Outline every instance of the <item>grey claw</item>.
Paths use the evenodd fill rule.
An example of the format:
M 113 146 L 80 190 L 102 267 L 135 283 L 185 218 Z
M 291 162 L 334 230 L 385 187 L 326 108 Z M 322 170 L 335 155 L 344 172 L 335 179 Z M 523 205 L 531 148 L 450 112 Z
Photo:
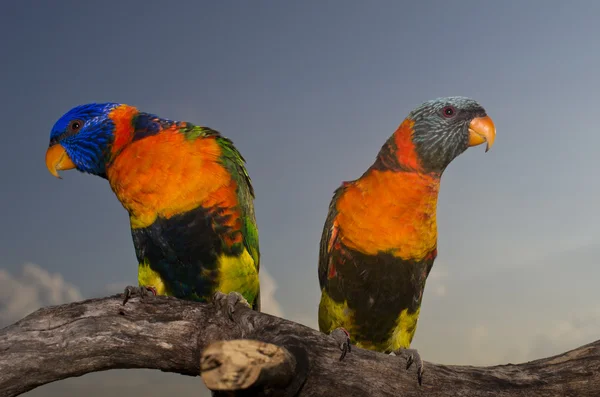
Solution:
M 225 294 L 217 290 L 213 296 L 213 302 L 219 310 L 223 310 L 223 305 L 226 305 L 226 310 L 228 318 L 232 321 L 234 321 L 233 315 L 235 311 L 235 306 L 239 303 L 249 308 L 251 308 L 250 304 L 247 301 L 242 295 L 235 291 L 228 294 Z
M 143 300 L 147 295 L 151 295 L 156 296 L 157 294 L 155 287 L 149 287 L 143 286 L 139 287 L 133 286 L 127 286 L 124 291 L 124 296 L 123 305 L 125 305 L 128 300 L 134 295 L 140 295 L 140 299 Z
M 406 365 L 406 371 L 411 367 L 414 362 L 417 370 L 417 377 L 419 385 L 422 386 L 422 381 L 424 372 L 424 367 L 423 362 L 420 355 L 416 349 L 400 349 L 396 351 L 395 350 L 394 355 L 398 355 L 404 353 L 408 354 Z
M 406 368 L 407 371 L 411 366 L 413 364 L 414 360 L 412 355 L 409 355 L 407 359 Z
M 333 330 L 330 334 L 336 341 L 339 345 L 339 347 L 342 352 L 339 361 L 343 360 L 348 352 L 351 352 L 351 348 L 350 335 L 345 329 L 340 327 Z
M 131 291 L 130 286 L 127 286 L 124 291 L 124 297 L 122 305 L 124 306 L 131 296 Z

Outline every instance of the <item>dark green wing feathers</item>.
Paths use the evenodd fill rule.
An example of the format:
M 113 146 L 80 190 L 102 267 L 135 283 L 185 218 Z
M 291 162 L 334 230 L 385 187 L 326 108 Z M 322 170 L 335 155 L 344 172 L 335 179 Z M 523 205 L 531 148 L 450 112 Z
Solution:
M 248 173 L 245 167 L 245 159 L 233 145 L 232 141 L 224 137 L 220 136 L 216 138 L 222 150 L 221 160 L 223 164 L 230 172 L 237 185 L 237 192 L 238 200 L 242 215 L 242 231 L 244 239 L 244 245 L 254 260 L 257 270 L 259 270 L 259 261 L 260 257 L 258 235 L 253 203 L 254 195 L 254 190 Z
M 245 248 L 253 259 L 257 272 L 259 272 L 260 264 L 260 256 L 258 230 L 257 228 L 253 203 L 254 197 L 254 191 L 250 177 L 245 167 L 245 159 L 234 146 L 232 141 L 224 137 L 220 136 L 216 138 L 222 150 L 221 160 L 223 164 L 230 172 L 237 185 L 237 193 L 241 214 L 243 242 Z M 257 296 L 252 305 L 255 310 L 261 311 L 260 287 Z
M 238 200 L 242 216 L 242 229 L 244 245 L 254 260 L 257 271 L 259 270 L 260 258 L 259 242 L 253 203 L 255 195 L 250 177 L 245 167 L 245 159 L 235 147 L 231 140 L 221 135 L 219 132 L 209 128 L 188 124 L 182 130 L 186 135 L 188 139 L 207 138 L 214 137 L 221 148 L 222 151 L 220 160 L 237 184 L 237 192 Z
M 224 277 L 230 281 L 228 287 L 241 293 L 235 286 L 240 282 L 239 288 L 245 288 L 242 280 L 235 281 L 236 264 L 230 262 L 226 275 L 220 274 L 219 263 L 221 254 L 236 256 L 244 254 L 244 249 L 248 251 L 256 270 L 244 295 L 250 294 L 249 302 L 255 310 L 260 310 L 260 298 L 249 285 L 256 285 L 260 258 L 258 234 L 253 205 L 254 193 L 250 178 L 245 167 L 245 160 L 233 145 L 232 141 L 222 136 L 216 130 L 187 123 L 179 123 L 179 130 L 188 140 L 205 139 L 215 139 L 220 148 L 220 156 L 217 160 L 228 172 L 235 183 L 236 204 L 232 203 L 233 207 L 208 207 L 201 206 L 185 213 L 175 215 L 168 219 L 158 218 L 150 227 L 132 230 L 137 255 L 140 262 L 148 261 L 152 270 L 158 273 L 167 286 L 168 293 L 183 299 L 204 300 L 210 296 L 212 289 L 221 283 Z M 231 239 L 232 234 L 241 233 L 242 238 Z M 240 229 L 232 229 L 233 224 Z

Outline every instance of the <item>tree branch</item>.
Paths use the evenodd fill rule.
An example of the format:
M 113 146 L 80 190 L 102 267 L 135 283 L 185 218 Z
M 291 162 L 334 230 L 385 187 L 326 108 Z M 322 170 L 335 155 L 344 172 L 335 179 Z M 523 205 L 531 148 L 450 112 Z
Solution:
M 296 366 L 296 359 L 285 348 L 270 344 L 253 340 L 218 341 L 210 345 L 203 351 L 200 363 L 200 369 L 203 380 L 208 388 L 212 390 L 238 390 L 264 386 L 284 389 L 293 379 Z
M 233 322 L 212 304 L 203 304 L 164 297 L 150 297 L 141 302 L 136 298 L 122 306 L 122 294 L 108 297 L 41 309 L 14 324 L 0 330 L 0 396 L 12 397 L 51 382 L 92 372 L 122 368 L 148 368 L 194 376 L 199 376 L 202 356 L 203 379 L 212 390 L 250 387 L 238 395 L 320 396 L 325 395 L 364 396 L 422 396 L 434 397 L 455 396 L 596 396 L 600 387 L 600 340 L 557 356 L 522 364 L 487 367 L 450 366 L 427 363 L 422 387 L 418 386 L 414 369 L 406 371 L 400 358 L 353 347 L 344 360 L 339 362 L 340 352 L 332 337 L 298 324 L 236 305 Z M 240 375 L 227 384 L 222 380 Z

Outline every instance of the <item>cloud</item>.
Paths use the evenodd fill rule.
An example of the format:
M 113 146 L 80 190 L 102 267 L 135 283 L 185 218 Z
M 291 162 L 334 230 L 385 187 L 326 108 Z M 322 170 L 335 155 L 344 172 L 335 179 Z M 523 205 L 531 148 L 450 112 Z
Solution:
M 538 324 L 535 328 L 512 317 L 505 327 L 493 322 L 480 322 L 471 327 L 465 334 L 466 340 L 456 339 L 453 347 L 447 350 L 445 355 L 452 355 L 446 359 L 452 364 L 491 365 L 510 363 L 519 363 L 554 356 L 595 341 L 600 333 L 600 306 L 579 309 L 571 314 L 556 312 L 557 316 L 545 321 L 534 321 Z M 511 323 L 517 322 L 517 327 L 510 327 Z
M 472 329 L 471 334 L 471 341 L 473 345 L 477 345 L 483 341 L 484 339 L 488 337 L 489 333 L 489 332 L 486 326 L 481 325 L 477 325 Z
M 83 299 L 81 292 L 77 287 L 65 281 L 60 273 L 51 273 L 36 264 L 28 263 L 23 265 L 21 275 L 13 275 L 4 269 L 0 270 L 0 325 L 5 326 L 20 319 L 42 307 L 50 305 L 56 305 Z
M 438 285 L 434 290 L 434 291 L 436 295 L 441 297 L 446 295 L 447 290 L 445 285 Z
M 440 267 L 440 265 L 436 264 L 430 273 L 427 279 L 427 289 L 425 293 L 432 291 L 436 296 L 441 297 L 445 296 L 447 292 L 447 288 L 445 280 L 447 280 L 448 274 L 444 267 Z
M 562 321 L 557 318 L 557 322 L 550 328 L 534 336 L 528 356 L 530 360 L 556 355 L 594 341 L 600 333 L 600 306 L 587 309 L 569 315 Z
M 259 274 L 260 280 L 261 302 L 261 311 L 278 317 L 283 317 L 283 311 L 279 303 L 275 298 L 275 293 L 278 287 L 277 283 L 271 275 L 267 271 L 264 266 L 261 266 Z
M 150 397 L 157 397 L 174 392 L 184 395 L 211 396 L 210 392 L 204 385 L 199 377 L 191 377 L 151 370 L 114 370 L 94 373 L 44 385 L 22 395 L 29 397 L 73 397 L 83 395 L 93 397 L 114 394 L 139 394 Z M 0 268 L 0 327 L 15 322 L 41 307 L 66 303 L 83 299 L 82 293 L 77 287 L 65 281 L 60 273 L 52 273 L 35 264 L 28 263 L 22 266 L 21 274 L 13 274 Z M 127 283 L 114 283 L 104 287 L 108 293 L 121 292 Z M 276 284 L 271 282 L 271 291 L 276 290 Z

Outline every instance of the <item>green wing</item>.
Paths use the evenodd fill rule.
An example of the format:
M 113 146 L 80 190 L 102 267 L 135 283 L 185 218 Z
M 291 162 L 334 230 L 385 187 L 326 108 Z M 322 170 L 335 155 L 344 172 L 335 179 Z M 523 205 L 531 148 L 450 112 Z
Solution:
M 232 177 L 236 182 L 237 188 L 236 192 L 242 216 L 242 226 L 243 242 L 244 246 L 253 259 L 258 274 L 260 266 L 260 255 L 258 231 L 256 223 L 253 200 L 255 196 L 250 177 L 245 167 L 245 160 L 234 145 L 231 140 L 223 136 L 218 132 L 206 127 L 195 126 L 188 123 L 182 130 L 188 139 L 209 138 L 211 137 L 215 139 L 221 148 L 221 162 L 230 173 Z M 260 311 L 260 292 L 253 305 L 256 310 Z
M 227 138 L 220 136 L 216 138 L 222 150 L 222 162 L 229 171 L 237 184 L 237 190 L 238 202 L 240 206 L 242 215 L 242 224 L 243 242 L 246 249 L 253 258 L 257 273 L 259 272 L 260 264 L 260 256 L 258 230 L 256 223 L 253 201 L 255 196 L 253 187 L 248 173 L 245 167 L 245 160 L 233 144 L 233 142 Z M 252 305 L 255 310 L 260 311 L 261 307 L 260 289 L 259 287 L 256 298 Z
M 253 202 L 254 198 L 254 190 L 249 176 L 245 167 L 245 160 L 234 146 L 231 140 L 223 137 L 218 137 L 217 140 L 222 149 L 222 162 L 230 172 L 237 184 L 237 191 L 238 201 L 241 208 L 244 240 L 244 245 L 254 260 L 258 272 L 259 269 L 259 262 L 260 258 L 258 234 L 258 229 L 257 229 Z
M 257 271 L 259 270 L 260 258 L 259 241 L 253 202 L 255 196 L 250 177 L 245 167 L 245 160 L 234 145 L 231 140 L 221 135 L 218 131 L 205 127 L 197 126 L 187 123 L 182 131 L 188 139 L 193 139 L 214 137 L 222 150 L 221 159 L 222 163 L 237 183 L 237 194 L 242 216 L 242 231 L 244 239 L 244 245 L 254 260 Z

